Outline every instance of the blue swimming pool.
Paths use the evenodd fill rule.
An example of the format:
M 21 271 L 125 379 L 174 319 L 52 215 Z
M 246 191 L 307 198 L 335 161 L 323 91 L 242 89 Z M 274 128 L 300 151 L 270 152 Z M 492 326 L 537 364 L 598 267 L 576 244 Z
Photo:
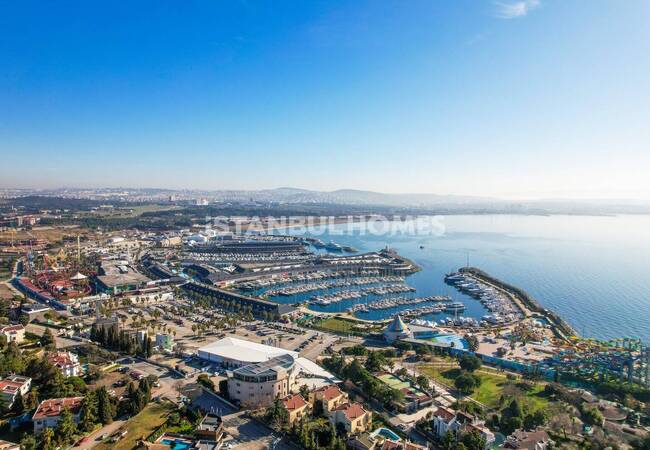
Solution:
M 433 339 L 434 342 L 438 342 L 446 344 L 453 344 L 453 348 L 462 349 L 468 350 L 468 345 L 465 339 L 461 336 L 454 334 L 438 334 Z
M 387 428 L 379 428 L 371 435 L 375 436 L 380 435 L 385 438 L 395 441 L 399 441 L 401 439 L 400 438 L 396 433 L 391 430 Z
M 160 442 L 163 444 L 171 446 L 172 450 L 187 450 L 191 447 L 191 443 L 183 440 L 175 439 L 164 439 Z

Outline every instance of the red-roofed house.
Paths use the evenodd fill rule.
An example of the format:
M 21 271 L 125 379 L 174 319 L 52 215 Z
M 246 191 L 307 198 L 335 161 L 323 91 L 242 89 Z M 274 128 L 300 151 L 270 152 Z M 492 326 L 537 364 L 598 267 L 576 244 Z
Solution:
M 469 432 L 476 431 L 486 440 L 486 450 L 492 447 L 495 440 L 495 436 L 483 423 L 473 416 L 467 413 L 461 411 L 457 411 L 444 407 L 439 407 L 433 414 L 432 424 L 433 431 L 436 436 L 441 439 L 450 431 L 460 431 Z
M 327 416 L 332 411 L 342 404 L 347 403 L 348 399 L 347 394 L 341 391 L 337 385 L 328 385 L 310 393 L 310 401 L 312 405 L 317 401 L 321 401 L 323 405 L 323 409 Z
M 346 403 L 335 408 L 329 416 L 330 422 L 336 426 L 339 423 L 343 425 L 348 433 L 352 434 L 365 431 L 370 428 L 372 420 L 371 413 L 365 410 L 361 404 L 354 402 L 350 403 Z
M 545 431 L 541 430 L 531 431 L 517 430 L 507 437 L 505 443 L 499 448 L 506 449 L 545 450 L 551 446 L 553 442 Z
M 295 420 L 299 420 L 306 415 L 308 408 L 308 404 L 302 396 L 298 394 L 294 394 L 289 396 L 282 400 L 283 407 L 284 407 L 288 414 L 288 423 L 293 424 Z
M 8 407 L 12 406 L 19 392 L 23 396 L 28 392 L 31 386 L 31 378 L 15 375 L 11 375 L 0 381 L 0 398 L 2 399 L 2 403 Z
M 83 397 L 72 397 L 70 398 L 62 398 L 45 400 L 41 403 L 32 417 L 32 421 L 34 425 L 34 432 L 39 433 L 46 428 L 53 428 L 57 426 L 61 412 L 66 408 L 70 410 L 73 416 L 73 420 L 78 423 L 80 419 L 80 413 Z
M 48 361 L 60 370 L 65 377 L 72 376 L 78 376 L 81 372 L 81 367 L 77 355 L 71 352 L 59 351 L 46 354 Z
M 6 326 L 0 329 L 0 334 L 4 336 L 7 343 L 14 342 L 17 344 L 23 343 L 25 334 L 25 329 L 23 325 L 17 324 L 19 325 L 12 325 Z

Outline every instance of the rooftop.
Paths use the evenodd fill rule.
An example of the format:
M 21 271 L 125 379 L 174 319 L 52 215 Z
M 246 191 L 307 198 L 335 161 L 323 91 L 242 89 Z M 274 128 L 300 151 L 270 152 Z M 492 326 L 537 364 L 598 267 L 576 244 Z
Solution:
M 78 413 L 81 407 L 83 397 L 72 397 L 68 398 L 63 398 L 44 400 L 39 406 L 33 416 L 32 420 L 37 420 L 49 417 L 55 417 L 59 416 L 63 409 L 68 408 L 74 414 Z
M 218 356 L 232 360 L 253 363 L 265 361 L 280 355 L 290 355 L 297 359 L 299 353 L 279 348 L 231 337 L 226 337 L 198 349 L 198 351 Z
M 288 354 L 283 354 L 265 361 L 254 363 L 238 368 L 233 371 L 234 374 L 245 376 L 269 376 L 277 373 L 281 371 L 290 369 L 294 364 L 295 360 L 293 356 Z
M 322 396 L 324 400 L 329 401 L 339 397 L 339 396 L 343 395 L 343 393 L 338 386 L 334 385 L 330 385 L 317 390 L 316 392 L 322 393 Z
M 349 420 L 353 420 L 358 418 L 362 416 L 368 412 L 363 408 L 361 404 L 355 402 L 353 403 L 347 403 L 336 408 L 336 411 L 342 411 Z
M 283 399 L 283 403 L 284 407 L 288 410 L 293 410 L 300 409 L 307 405 L 307 403 L 303 397 L 299 394 L 295 394 Z

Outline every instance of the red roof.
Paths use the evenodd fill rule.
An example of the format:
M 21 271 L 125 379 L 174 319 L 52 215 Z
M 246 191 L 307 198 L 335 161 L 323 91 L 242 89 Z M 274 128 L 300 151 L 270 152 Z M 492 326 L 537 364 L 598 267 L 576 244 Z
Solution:
M 337 385 L 329 385 L 324 387 L 317 390 L 316 392 L 320 392 L 321 393 L 324 400 L 329 401 L 339 397 L 340 396 L 344 394 L 342 392 Z
M 299 409 L 303 407 L 307 404 L 303 397 L 297 393 L 296 395 L 292 395 L 288 397 L 283 400 L 284 407 L 288 410 L 294 410 Z
M 14 394 L 18 392 L 25 384 L 31 382 L 31 378 L 22 376 L 15 375 L 11 375 L 0 381 L 0 389 L 3 393 Z
M 45 400 L 41 402 L 32 419 L 35 420 L 51 417 L 55 417 L 59 416 L 63 409 L 68 408 L 73 414 L 77 414 L 80 410 L 83 397 L 72 397 L 70 398 L 62 398 Z
M 435 417 L 440 417 L 447 422 L 451 420 L 455 417 L 455 413 L 451 410 L 447 408 L 443 407 L 439 407 L 434 414 Z
M 9 325 L 11 326 L 6 326 L 1 329 L 0 330 L 0 331 L 4 333 L 15 332 L 19 331 L 24 330 L 24 329 L 23 325 Z
M 74 366 L 78 364 L 78 362 L 74 361 L 72 355 L 68 352 L 55 352 L 47 355 L 48 361 L 52 364 L 60 368 L 64 368 Z
M 342 411 L 349 420 L 353 420 L 362 416 L 366 414 L 366 410 L 360 404 L 355 402 L 356 403 L 347 403 L 335 409 L 338 411 Z

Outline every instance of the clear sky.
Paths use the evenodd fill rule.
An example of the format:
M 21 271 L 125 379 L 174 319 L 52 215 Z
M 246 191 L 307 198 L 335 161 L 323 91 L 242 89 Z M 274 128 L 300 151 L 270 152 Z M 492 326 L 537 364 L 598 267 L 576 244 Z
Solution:
M 0 0 L 0 187 L 154 187 L 220 189 L 252 189 L 288 186 L 322 190 L 349 188 L 394 192 L 495 195 L 510 197 L 607 197 L 650 198 L 650 3 L 646 0 L 499 0 L 234 1 L 60 1 Z

